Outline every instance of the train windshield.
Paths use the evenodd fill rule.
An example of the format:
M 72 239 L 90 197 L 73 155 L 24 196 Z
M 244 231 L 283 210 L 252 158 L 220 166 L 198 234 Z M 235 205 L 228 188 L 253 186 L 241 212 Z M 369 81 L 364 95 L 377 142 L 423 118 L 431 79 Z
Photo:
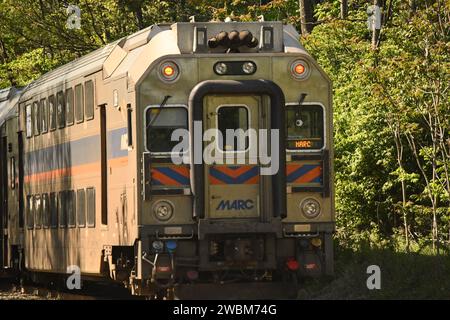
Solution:
M 187 110 L 182 107 L 165 107 L 161 108 L 157 107 L 149 107 L 146 112 L 146 126 L 147 148 L 150 152 L 157 153 L 170 153 L 175 145 L 179 143 L 178 141 L 171 141 L 171 136 L 173 131 L 180 128 L 187 129 L 188 125 L 187 118 Z
M 319 105 L 291 105 L 286 107 L 287 142 L 287 149 L 293 150 L 312 149 L 321 149 L 324 144 L 324 119 L 323 108 Z

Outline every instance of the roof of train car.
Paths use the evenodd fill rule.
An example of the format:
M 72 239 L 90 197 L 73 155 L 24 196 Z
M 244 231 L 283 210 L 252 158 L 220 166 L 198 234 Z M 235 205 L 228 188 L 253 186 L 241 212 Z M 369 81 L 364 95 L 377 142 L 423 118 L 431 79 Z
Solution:
M 16 106 L 17 102 L 20 97 L 21 89 L 19 89 L 14 87 L 10 87 L 5 89 L 0 89 L 0 125 L 1 125 L 9 118 L 13 116 L 16 112 L 14 108 Z
M 88 75 L 96 72 L 102 70 L 104 63 L 116 46 L 119 46 L 127 51 L 148 43 L 152 28 L 155 26 L 153 25 L 135 33 L 115 41 L 104 46 L 79 58 L 48 72 L 29 84 L 25 91 L 30 92 L 44 84 L 51 87 L 53 85 L 61 82 L 62 77 L 66 80 L 70 80 L 80 76 Z
M 130 77 L 134 77 L 135 82 L 142 73 L 142 63 L 146 63 L 150 62 L 149 54 L 153 59 L 155 55 L 150 47 L 154 47 L 149 44 L 156 35 L 162 31 L 167 31 L 178 25 L 192 27 L 190 23 L 178 23 L 174 24 L 155 24 L 130 35 L 115 41 L 88 54 L 55 69 L 45 74 L 28 85 L 23 91 L 22 100 L 26 100 L 41 90 L 41 87 L 51 88 L 59 85 L 64 81 L 68 81 L 97 72 L 102 71 L 105 78 L 110 76 L 114 77 L 126 74 Z M 299 36 L 294 27 L 290 25 L 285 25 L 283 29 L 285 52 L 305 51 L 301 44 L 297 41 Z M 174 53 L 178 48 L 175 42 L 175 48 L 169 46 L 167 39 L 155 41 L 159 51 L 164 52 L 163 47 L 167 47 L 166 54 Z M 218 23 L 216 22 L 205 22 L 200 25 L 208 25 Z M 261 22 L 265 23 L 282 24 L 277 22 Z M 170 36 L 166 33 L 162 38 Z M 176 42 L 176 36 L 174 32 L 173 36 Z M 135 66 L 137 60 L 141 61 Z M 133 65 L 135 68 L 131 69 Z

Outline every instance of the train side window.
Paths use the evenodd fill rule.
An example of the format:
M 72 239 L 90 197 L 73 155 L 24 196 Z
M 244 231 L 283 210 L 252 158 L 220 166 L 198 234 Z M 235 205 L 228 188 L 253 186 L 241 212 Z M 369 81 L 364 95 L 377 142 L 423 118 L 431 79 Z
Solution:
M 49 122 L 50 126 L 49 126 L 51 131 L 56 129 L 56 120 L 57 116 L 56 115 L 56 110 L 55 97 L 56 96 L 52 95 L 48 97 L 49 113 Z
M 320 149 L 324 146 L 324 111 L 322 106 L 318 105 L 288 105 L 286 109 L 287 142 L 287 149 L 291 150 Z
M 163 153 L 170 153 L 178 142 L 176 141 L 171 141 L 171 136 L 173 131 L 180 128 L 187 129 L 188 124 L 187 119 L 187 110 L 183 107 L 167 107 L 162 109 L 158 107 L 151 107 L 146 110 L 147 148 L 150 152 Z
M 132 126 L 132 111 L 131 106 L 129 103 L 127 106 L 127 123 L 128 141 L 128 146 L 131 147 L 132 147 L 133 143 Z
M 46 100 L 45 98 L 40 100 L 40 106 L 41 124 L 41 132 L 44 133 L 48 132 L 48 111 L 47 98 Z
M 35 206 L 34 204 L 35 214 L 35 227 L 36 229 L 40 229 L 42 225 L 42 206 L 41 199 L 40 195 L 36 195 L 34 196 L 34 200 Z
M 36 136 L 40 134 L 40 113 L 39 106 L 38 102 L 34 102 L 33 105 L 33 117 L 34 123 L 33 121 L 34 135 Z
M 64 93 L 61 91 L 57 93 L 57 122 L 58 128 L 64 128 L 65 126 L 65 112 Z
M 50 217 L 50 224 L 52 228 L 57 228 L 58 226 L 58 204 L 57 197 L 56 193 L 52 192 L 54 193 L 50 193 Z
M 16 181 L 16 174 L 15 157 L 11 157 L 10 159 L 9 174 L 10 183 L 11 189 L 15 189 Z
M 77 190 L 77 202 L 76 209 L 77 221 L 78 227 L 85 227 L 86 223 L 86 196 L 84 188 L 79 190 Z
M 79 84 L 75 86 L 75 112 L 76 122 L 79 123 L 84 121 L 84 96 L 83 85 Z
M 50 225 L 50 218 L 49 197 L 47 193 L 43 194 L 42 195 L 42 214 L 43 218 L 42 225 L 43 223 L 43 228 L 48 228 Z
M 90 81 L 85 82 L 85 104 L 86 120 L 90 120 L 94 118 L 94 85 L 92 80 L 88 80 Z
M 67 213 L 66 208 L 67 210 L 66 197 L 66 191 L 60 191 L 58 195 L 58 215 L 59 227 L 61 228 L 65 228 L 67 225 Z
M 87 212 L 87 226 L 90 227 L 95 227 L 95 207 L 96 203 L 95 198 L 95 188 L 87 188 L 86 191 Z
M 76 226 L 76 220 L 75 215 L 76 211 L 75 192 L 72 190 L 68 191 L 67 190 L 66 200 L 67 210 L 67 223 L 69 228 L 72 228 Z
M 32 107 L 30 103 L 28 106 L 27 104 L 25 108 L 26 126 L 26 137 L 29 138 L 32 136 L 33 132 L 33 124 L 32 111 Z
M 27 228 L 29 229 L 33 229 L 34 225 L 34 201 L 33 196 L 29 195 L 28 197 L 27 195 L 27 209 L 26 213 L 27 221 Z
M 244 131 L 244 132 L 248 130 L 249 124 L 249 116 L 247 108 L 243 106 L 220 106 L 217 111 L 217 116 L 218 130 L 222 133 L 223 141 L 218 140 L 218 146 L 220 150 L 227 151 L 243 151 L 247 149 L 249 145 L 249 139 L 246 134 L 243 142 L 238 136 L 234 136 L 233 144 L 223 144 L 229 142 L 226 138 L 226 130 L 229 129 L 237 130 L 240 129 Z
M 66 101 L 66 115 L 67 125 L 73 125 L 74 123 L 74 95 L 73 90 L 72 88 L 68 88 L 65 93 Z

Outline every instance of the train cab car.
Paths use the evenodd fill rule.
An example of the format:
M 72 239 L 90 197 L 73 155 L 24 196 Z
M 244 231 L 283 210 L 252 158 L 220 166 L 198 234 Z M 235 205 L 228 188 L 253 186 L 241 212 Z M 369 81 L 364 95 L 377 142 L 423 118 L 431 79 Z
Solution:
M 85 278 L 101 280 L 108 279 L 125 283 L 133 294 L 153 296 L 211 284 L 212 291 L 220 291 L 220 283 L 294 283 L 299 276 L 315 276 L 333 273 L 333 252 L 334 210 L 331 81 L 301 45 L 294 27 L 277 22 L 196 22 L 151 26 L 48 73 L 27 86 L 21 93 L 18 103 L 18 128 L 23 144 L 18 150 L 23 162 L 23 172 L 18 184 L 23 185 L 19 203 L 23 203 L 23 245 L 24 267 L 28 272 L 65 274 L 77 269 Z M 20 217 L 18 209 L 9 213 Z

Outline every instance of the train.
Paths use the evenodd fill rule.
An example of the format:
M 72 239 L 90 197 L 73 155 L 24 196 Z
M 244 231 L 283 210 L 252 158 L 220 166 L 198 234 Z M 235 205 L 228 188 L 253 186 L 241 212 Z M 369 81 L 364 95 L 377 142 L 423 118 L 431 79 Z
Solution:
M 274 293 L 274 286 L 295 287 L 301 278 L 333 275 L 333 235 L 335 228 L 333 170 L 332 84 L 327 75 L 302 45 L 294 26 L 276 21 L 242 22 L 241 21 L 156 24 L 114 42 L 47 73 L 25 86 L 0 90 L 0 267 L 36 279 L 43 275 L 58 275 L 64 278 L 77 269 L 83 281 L 104 281 L 124 284 L 134 296 L 161 297 L 177 294 L 189 297 L 198 292 L 206 292 L 207 298 L 233 284 L 234 292 L 257 285 L 253 291 Z

